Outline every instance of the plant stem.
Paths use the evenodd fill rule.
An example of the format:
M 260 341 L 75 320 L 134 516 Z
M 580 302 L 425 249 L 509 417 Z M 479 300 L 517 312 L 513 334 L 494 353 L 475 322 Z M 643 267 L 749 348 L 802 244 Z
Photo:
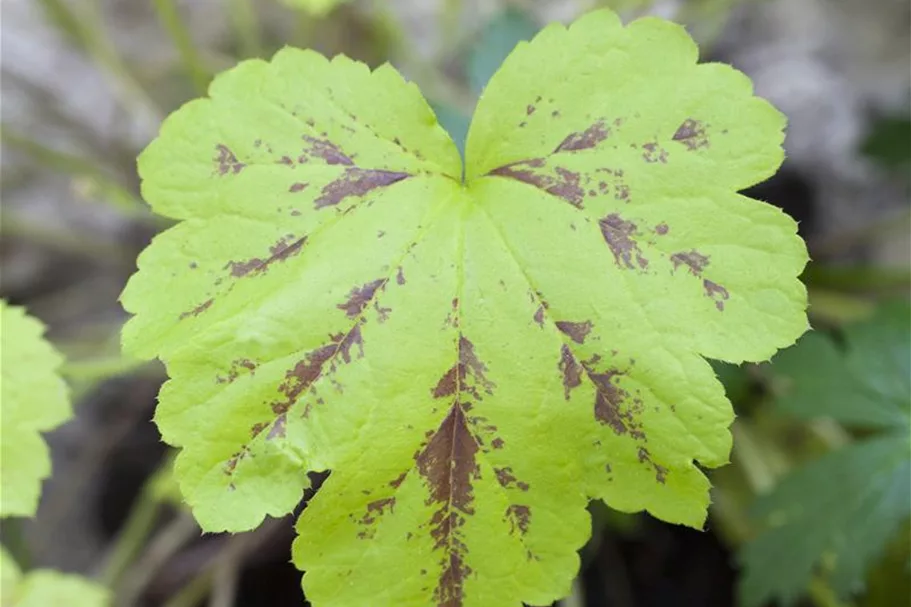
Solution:
M 200 95 L 205 95 L 210 78 L 210 75 L 194 45 L 189 31 L 186 27 L 178 11 L 175 0 L 154 0 L 154 5 L 158 13 L 159 19 L 171 37 L 181 57 L 183 66 L 194 85 L 196 92 Z
M 229 18 L 236 35 L 240 44 L 240 54 L 242 58 L 260 57 L 263 53 L 259 19 L 251 0 L 229 0 L 228 7 Z
M 148 484 L 136 499 L 136 503 L 132 506 L 127 519 L 116 539 L 113 550 L 108 555 L 99 579 L 105 585 L 112 588 L 117 586 L 133 561 L 140 552 L 153 529 L 158 518 L 160 503 L 148 488 Z
M 101 5 L 98 0 L 84 0 L 82 14 L 73 11 L 60 0 L 40 0 L 47 15 L 63 32 L 66 37 L 75 42 L 93 59 L 106 70 L 111 79 L 115 92 L 122 106 L 132 112 L 146 115 L 157 123 L 162 120 L 163 114 L 145 90 L 133 76 L 132 71 L 123 61 L 105 30 Z

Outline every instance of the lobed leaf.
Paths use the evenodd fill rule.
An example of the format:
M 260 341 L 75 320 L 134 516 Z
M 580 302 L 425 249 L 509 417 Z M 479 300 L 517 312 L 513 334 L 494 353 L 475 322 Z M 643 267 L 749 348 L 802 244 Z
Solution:
M 739 590 L 746 606 L 761 605 L 774 597 L 789 605 L 801 596 L 820 560 L 830 565 L 823 568 L 834 591 L 842 597 L 861 589 L 867 568 L 911 514 L 911 371 L 911 309 L 906 301 L 885 304 L 874 319 L 845 328 L 843 349 L 823 334 L 810 334 L 777 356 L 771 369 L 787 380 L 789 389 L 776 401 L 781 409 L 804 418 L 828 416 L 846 424 L 886 430 L 879 435 L 829 454 L 787 476 L 770 494 L 757 500 L 755 515 L 769 528 L 742 549 L 741 558 L 747 570 Z
M 10 306 L 0 299 L 0 350 L 3 354 L 0 369 L 0 416 L 2 420 L 2 453 L 0 457 L 0 517 L 13 516 L 33 516 L 37 509 L 42 481 L 51 474 L 51 462 L 47 447 L 40 434 L 58 426 L 72 416 L 66 386 L 57 372 L 64 359 L 43 337 L 45 327 L 40 321 L 27 315 L 23 308 Z
M 806 293 L 797 278 L 807 259 L 794 222 L 778 210 L 735 192 L 771 175 L 781 162 L 782 116 L 753 95 L 748 79 L 726 65 L 696 65 L 696 48 L 681 27 L 648 18 L 624 28 L 610 11 L 596 11 L 568 28 L 555 24 L 515 50 L 487 86 L 470 127 L 464 174 L 457 150 L 417 90 L 386 65 L 373 72 L 341 56 L 329 61 L 313 52 L 285 49 L 268 62 L 248 61 L 215 79 L 208 99 L 193 101 L 171 116 L 139 161 L 144 196 L 158 213 L 182 220 L 147 248 L 121 299 L 133 316 L 123 331 L 125 349 L 165 361 L 171 379 L 162 390 L 156 420 L 166 441 L 181 448 L 175 467 L 181 490 L 204 529 L 238 531 L 294 509 L 313 470 L 332 471 L 299 520 L 293 560 L 304 570 L 308 600 L 318 605 L 545 605 L 567 593 L 591 527 L 585 505 L 595 497 L 622 511 L 647 510 L 662 519 L 698 527 L 705 520 L 709 483 L 699 468 L 727 462 L 733 413 L 706 357 L 735 362 L 766 359 L 806 330 Z
M 111 604 L 111 596 L 108 590 L 89 580 L 76 575 L 65 574 L 50 570 L 35 570 L 23 575 L 18 566 L 6 550 L 0 547 L 0 593 L 3 607 L 47 607 L 53 605 L 66 605 L 70 607 L 104 607 Z

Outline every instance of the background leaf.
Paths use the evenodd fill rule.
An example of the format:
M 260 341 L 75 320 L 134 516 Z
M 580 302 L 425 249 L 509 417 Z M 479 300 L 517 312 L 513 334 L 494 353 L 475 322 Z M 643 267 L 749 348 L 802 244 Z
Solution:
M 57 372 L 64 359 L 42 336 L 45 330 L 41 322 L 27 315 L 23 308 L 10 306 L 0 299 L 0 343 L 2 347 L 2 363 L 0 371 L 0 404 L 2 408 L 2 458 L 0 462 L 0 517 L 13 516 L 31 516 L 35 514 L 41 489 L 41 481 L 51 474 L 51 464 L 47 447 L 39 434 L 57 427 L 72 415 L 65 385 Z
M 65 574 L 49 570 L 35 570 L 24 575 L 6 550 L 0 547 L 0 576 L 3 607 L 46 607 L 60 605 L 71 607 L 105 607 L 111 603 L 111 596 L 108 590 L 80 576 Z
M 805 336 L 797 345 L 776 356 L 772 370 L 787 380 L 777 404 L 785 411 L 803 418 L 827 416 L 848 425 L 883 429 L 885 433 L 830 453 L 788 475 L 770 494 L 759 499 L 754 512 L 769 528 L 742 550 L 741 558 L 747 570 L 740 588 L 745 605 L 760 605 L 774 596 L 790 604 L 802 595 L 815 567 L 820 564 L 833 590 L 842 597 L 861 589 L 869 566 L 911 514 L 911 422 L 908 417 L 911 406 L 911 307 L 901 300 L 882 306 L 874 319 L 846 327 L 842 347 L 820 332 Z

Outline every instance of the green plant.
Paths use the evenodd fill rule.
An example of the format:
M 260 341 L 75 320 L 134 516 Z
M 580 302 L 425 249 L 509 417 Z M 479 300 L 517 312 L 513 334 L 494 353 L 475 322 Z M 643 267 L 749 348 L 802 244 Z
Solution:
M 862 439 L 827 454 L 788 475 L 755 505 L 756 514 L 766 525 L 766 530 L 741 550 L 746 571 L 740 589 L 745 606 L 758 606 L 775 597 L 789 605 L 802 595 L 815 569 L 820 569 L 836 595 L 844 598 L 861 589 L 870 564 L 880 555 L 911 514 L 911 353 L 911 309 L 905 301 L 883 306 L 876 318 L 846 327 L 841 345 L 822 333 L 809 334 L 774 359 L 772 369 L 780 384 L 779 409 L 800 419 L 828 418 L 868 433 Z
M 39 321 L 27 315 L 23 308 L 10 306 L 0 299 L 0 341 L 3 358 L 0 368 L 0 415 L 2 422 L 2 454 L 0 458 L 0 518 L 33 516 L 37 510 L 42 481 L 50 475 L 51 465 L 48 448 L 39 434 L 53 429 L 68 420 L 71 414 L 66 385 L 57 373 L 64 359 L 43 337 L 44 327 Z M 107 604 L 110 598 L 106 589 L 80 577 L 47 570 L 38 570 L 23 574 L 20 567 L 6 549 L 0 547 L 0 603 L 4 607 L 43 607 L 49 605 L 65 604 L 77 607 L 94 607 Z
M 598 10 L 567 28 L 553 24 L 511 54 L 486 88 L 469 129 L 465 164 L 418 91 L 387 65 L 374 71 L 340 56 L 330 61 L 313 52 L 286 48 L 269 61 L 248 61 L 214 79 L 207 99 L 192 101 L 170 117 L 139 161 L 144 196 L 156 212 L 180 221 L 145 250 L 121 300 L 133 316 L 123 331 L 124 346 L 131 354 L 164 360 L 171 379 L 162 390 L 156 420 L 166 441 L 181 448 L 175 468 L 182 492 L 204 530 L 244 530 L 295 508 L 313 470 L 333 471 L 298 522 L 294 561 L 304 570 L 308 598 L 316 605 L 481 605 L 546 604 L 566 594 L 590 527 L 585 503 L 595 497 L 622 511 L 646 510 L 665 521 L 702 526 L 710 485 L 696 464 L 712 468 L 727 462 L 733 413 L 706 359 L 763 361 L 805 332 L 806 291 L 797 279 L 808 258 L 793 221 L 777 209 L 735 193 L 772 175 L 782 161 L 783 116 L 752 94 L 750 80 L 726 65 L 696 64 L 697 48 L 681 27 L 656 19 L 642 19 L 624 28 L 612 12 Z

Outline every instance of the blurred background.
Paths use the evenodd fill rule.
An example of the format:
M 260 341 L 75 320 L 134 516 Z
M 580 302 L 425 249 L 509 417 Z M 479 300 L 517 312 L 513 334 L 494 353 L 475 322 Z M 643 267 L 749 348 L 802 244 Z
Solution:
M 389 61 L 423 89 L 445 127 L 461 143 L 477 96 L 509 50 L 551 20 L 567 21 L 596 6 L 611 6 L 626 19 L 652 13 L 684 23 L 699 43 L 704 59 L 730 62 L 753 78 L 757 91 L 789 115 L 788 159 L 778 175 L 747 193 L 781 207 L 797 219 L 813 260 L 803 278 L 810 288 L 812 333 L 768 364 L 716 367 L 738 412 L 732 464 L 711 474 L 715 486 L 710 520 L 702 532 L 660 523 L 644 515 L 621 515 L 593 503 L 594 537 L 582 552 L 582 570 L 564 607 L 685 607 L 792 604 L 820 607 L 898 607 L 911 604 L 911 453 L 908 448 L 911 383 L 908 294 L 911 283 L 911 4 L 906 0 L 515 0 L 144 0 L 3 0 L 0 9 L 2 113 L 0 295 L 49 324 L 48 337 L 68 358 L 63 370 L 72 392 L 76 418 L 49 435 L 54 467 L 35 520 L 5 520 L 1 539 L 23 567 L 48 567 L 93 577 L 113 590 L 116 606 L 289 606 L 306 604 L 290 556 L 293 517 L 269 522 L 251 534 L 204 536 L 183 508 L 170 475 L 170 455 L 151 420 L 164 371 L 159 364 L 139 364 L 119 354 L 119 331 L 125 316 L 117 300 L 141 250 L 168 222 L 150 215 L 140 198 L 134 158 L 155 135 L 163 117 L 203 91 L 212 75 L 247 57 L 268 57 L 285 44 L 350 55 L 373 66 Z

